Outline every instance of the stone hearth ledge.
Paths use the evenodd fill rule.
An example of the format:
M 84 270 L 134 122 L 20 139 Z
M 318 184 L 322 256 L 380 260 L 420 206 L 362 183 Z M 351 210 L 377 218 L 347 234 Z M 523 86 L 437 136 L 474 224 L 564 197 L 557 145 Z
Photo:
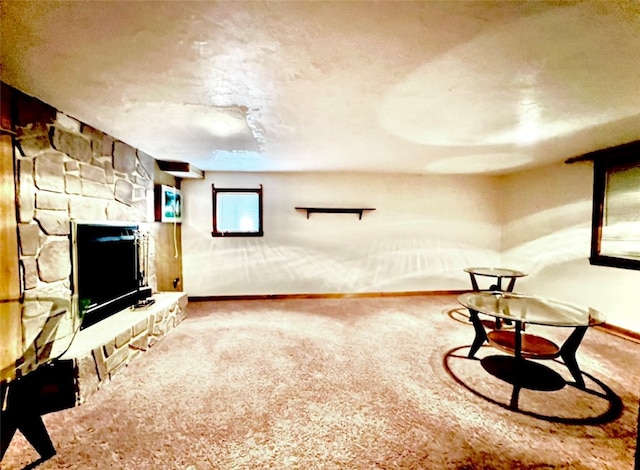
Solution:
M 80 405 L 112 379 L 116 373 L 167 334 L 186 317 L 187 294 L 183 292 L 165 292 L 154 294 L 155 303 L 147 307 L 134 309 L 127 308 L 77 333 L 68 350 L 57 361 L 64 366 L 63 370 L 71 371 L 74 376 L 67 378 L 74 381 L 75 397 L 74 401 L 76 406 Z

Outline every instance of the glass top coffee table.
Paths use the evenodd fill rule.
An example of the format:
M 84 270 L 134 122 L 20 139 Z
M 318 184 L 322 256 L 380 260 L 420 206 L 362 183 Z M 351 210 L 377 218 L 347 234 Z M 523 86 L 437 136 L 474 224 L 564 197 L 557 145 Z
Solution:
M 496 348 L 513 356 L 518 360 L 535 359 L 552 359 L 560 357 L 574 378 L 577 386 L 584 388 L 584 380 L 576 360 L 575 355 L 588 327 L 600 324 L 605 321 L 604 315 L 595 309 L 553 299 L 516 293 L 495 291 L 491 292 L 483 291 L 463 294 L 458 297 L 458 302 L 469 310 L 471 320 L 475 330 L 475 337 L 468 355 L 471 359 L 485 342 Z M 543 337 L 522 332 L 526 323 L 546 326 L 575 328 L 561 346 Z M 510 320 L 515 326 L 514 330 L 494 330 L 487 333 L 478 316 L 479 312 L 503 320 Z

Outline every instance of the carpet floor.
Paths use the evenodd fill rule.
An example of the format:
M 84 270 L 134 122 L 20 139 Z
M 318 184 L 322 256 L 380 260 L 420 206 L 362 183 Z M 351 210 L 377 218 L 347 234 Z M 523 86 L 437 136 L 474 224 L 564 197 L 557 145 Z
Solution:
M 579 390 L 563 363 L 553 360 L 537 362 L 560 375 L 567 383 L 535 390 L 521 389 L 517 409 L 510 408 L 513 386 L 489 373 L 483 359 L 500 353 L 484 345 L 474 360 L 466 357 L 475 332 L 457 305 L 455 296 L 401 296 L 397 297 L 244 301 L 192 302 L 187 307 L 188 317 L 176 329 L 116 375 L 111 383 L 82 405 L 43 416 L 58 454 L 43 462 L 18 431 L 0 466 L 5 469 L 360 469 L 633 469 L 637 438 L 638 400 L 640 388 L 640 345 L 593 328 L 588 330 L 577 355 L 587 387 Z M 548 338 L 561 342 L 567 329 L 538 327 Z

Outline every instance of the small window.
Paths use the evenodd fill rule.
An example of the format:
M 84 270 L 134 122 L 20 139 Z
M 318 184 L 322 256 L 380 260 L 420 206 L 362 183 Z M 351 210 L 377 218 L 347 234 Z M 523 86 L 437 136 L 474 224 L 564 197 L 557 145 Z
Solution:
M 213 226 L 212 237 L 259 237 L 263 236 L 262 195 L 262 185 L 258 188 L 217 188 L 212 184 L 213 212 Z
M 605 154 L 600 154 L 594 160 L 594 186 L 591 264 L 640 270 L 640 143 L 636 143 L 611 149 Z

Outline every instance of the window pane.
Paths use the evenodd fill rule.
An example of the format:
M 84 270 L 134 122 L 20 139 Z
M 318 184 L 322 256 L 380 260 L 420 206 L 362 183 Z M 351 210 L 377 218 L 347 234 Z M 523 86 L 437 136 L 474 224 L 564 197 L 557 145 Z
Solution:
M 257 193 L 219 193 L 217 196 L 217 205 L 218 225 L 217 230 L 221 232 L 259 232 L 259 202 Z
M 589 260 L 591 264 L 628 269 L 640 270 L 640 141 L 634 141 L 619 146 L 603 149 L 581 156 L 581 160 L 594 160 L 594 180 L 591 252 Z
M 606 195 L 603 208 L 603 217 L 601 243 L 601 254 L 620 256 L 633 259 L 640 259 L 640 164 L 627 164 L 609 168 L 606 175 L 605 191 Z

